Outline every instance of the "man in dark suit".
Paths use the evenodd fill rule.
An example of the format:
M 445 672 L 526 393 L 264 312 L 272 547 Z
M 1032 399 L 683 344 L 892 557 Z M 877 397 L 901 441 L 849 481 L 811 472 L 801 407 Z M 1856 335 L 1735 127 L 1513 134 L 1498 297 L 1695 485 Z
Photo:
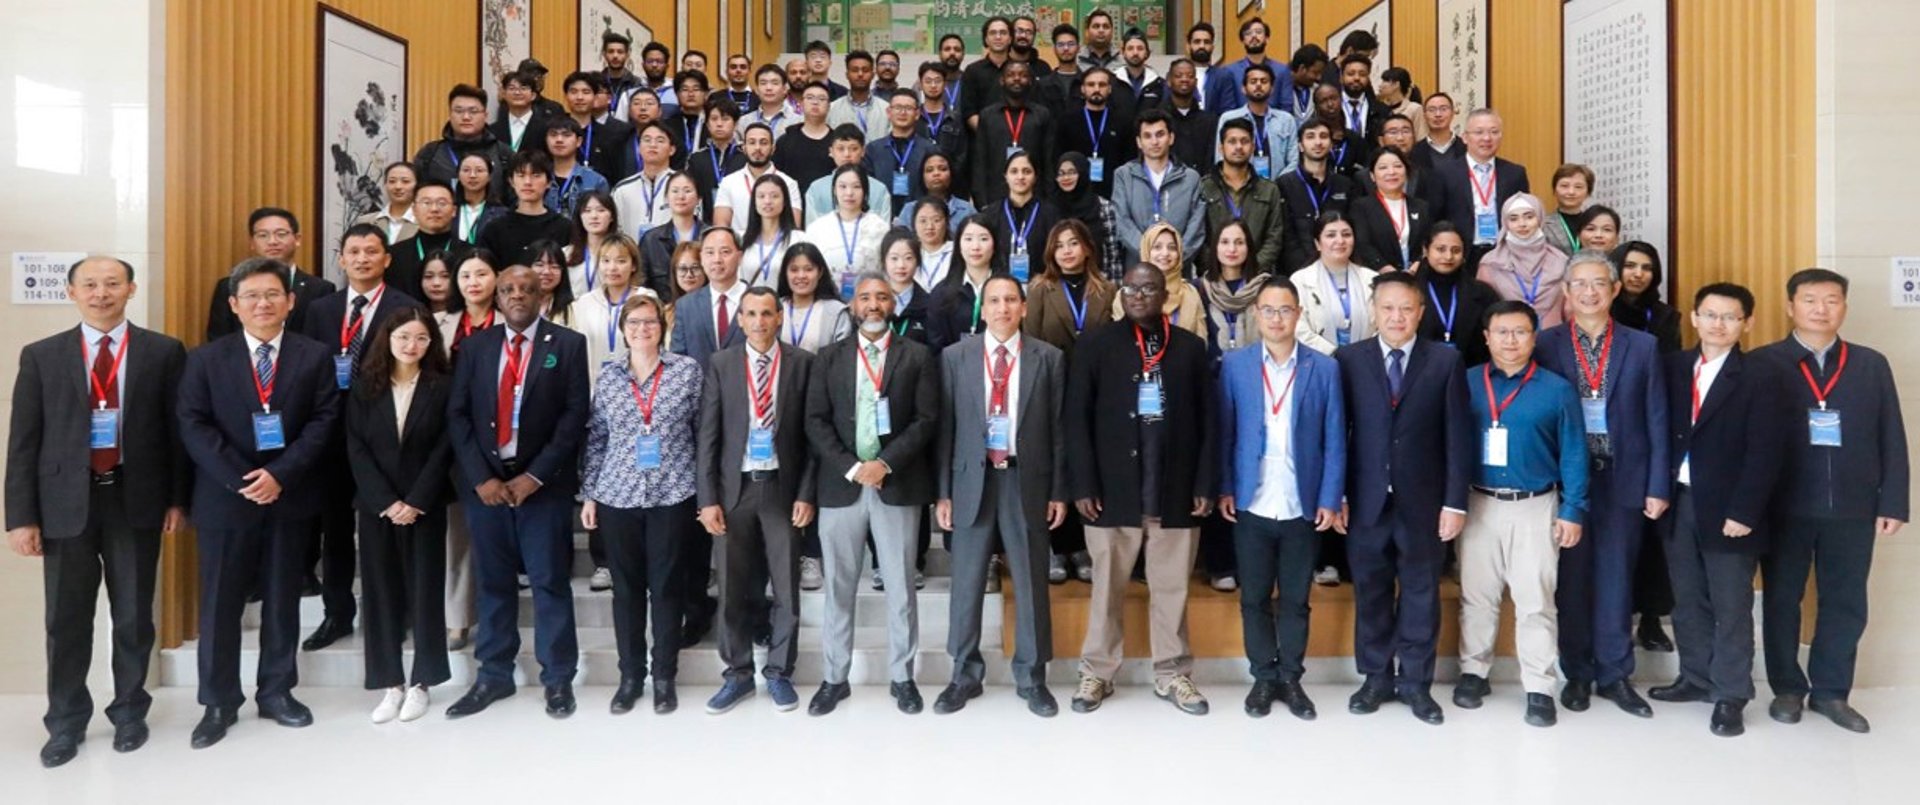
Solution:
M 1848 730 L 1865 733 L 1871 728 L 1866 718 L 1848 705 L 1858 647 L 1867 620 L 1867 582 L 1876 537 L 1893 537 L 1909 518 L 1909 455 L 1897 390 L 1887 359 L 1875 350 L 1842 340 L 1839 333 L 1847 314 L 1848 279 L 1828 269 L 1810 268 L 1795 273 L 1787 282 L 1790 337 L 1755 351 L 1754 358 L 1782 378 L 1793 411 L 1790 428 L 1778 435 L 1787 442 L 1782 489 L 1773 506 L 1772 541 L 1763 564 L 1763 642 L 1768 681 L 1775 695 L 1768 714 L 1781 723 L 1797 723 L 1808 707 Z M 1802 599 L 1817 556 L 1817 619 L 1806 669 L 1799 662 Z
M 1162 312 L 1166 297 L 1165 279 L 1158 269 L 1138 263 L 1126 272 L 1119 292 L 1128 321 L 1095 329 L 1081 339 L 1070 373 L 1065 414 L 1070 491 L 1086 526 L 1086 538 L 1093 565 L 1093 585 L 1079 683 L 1072 705 L 1076 712 L 1092 712 L 1109 696 L 1122 659 L 1122 613 L 1125 591 L 1137 557 L 1144 553 L 1156 695 L 1193 715 L 1207 712 L 1207 702 L 1190 679 L 1192 660 L 1186 632 L 1186 598 L 1198 543 L 1199 523 L 1211 512 L 1216 492 L 1213 385 L 1204 341 L 1186 330 L 1172 327 Z
M 517 570 L 529 577 L 535 612 L 535 646 L 548 715 L 563 719 L 576 709 L 571 683 L 577 669 L 578 650 L 569 574 L 573 552 L 572 509 L 578 482 L 577 463 L 590 411 L 585 337 L 540 318 L 537 282 L 531 269 L 517 265 L 500 274 L 497 297 L 506 325 L 474 333 L 462 345 L 447 413 L 449 434 L 458 467 L 458 487 L 470 529 L 478 590 L 479 628 L 474 651 L 480 666 L 475 685 L 446 711 L 451 719 L 475 714 L 516 692 L 512 676 L 519 647 Z
M 914 660 L 918 647 L 918 616 L 913 576 L 920 515 L 934 499 L 932 443 L 941 404 L 938 370 L 928 346 L 892 335 L 890 324 L 896 297 L 883 274 L 870 270 L 857 277 L 851 306 L 859 333 L 819 350 L 808 390 L 807 435 L 819 463 L 818 492 L 825 600 L 823 684 L 808 706 L 810 715 L 825 715 L 848 696 L 858 589 L 866 540 L 870 533 L 887 599 L 890 694 L 903 713 L 918 713 L 924 704 L 914 681 Z
M 104 574 L 112 619 L 112 661 L 115 695 L 106 712 L 115 729 L 114 749 L 125 753 L 142 747 L 148 736 L 146 717 L 151 700 L 144 688 L 154 637 L 152 602 L 162 532 L 174 533 L 184 525 L 191 473 L 179 436 L 174 406 L 186 352 L 177 340 L 127 323 L 125 310 L 136 290 L 132 266 L 111 257 L 88 257 L 69 268 L 66 292 L 80 313 L 81 325 L 24 347 L 13 393 L 6 476 L 6 523 L 10 545 L 19 556 L 44 556 L 49 708 L 43 721 L 50 734 L 40 760 L 49 769 L 73 759 L 93 713 L 87 686 L 97 594 Z
M 1351 135 L 1363 141 L 1360 145 L 1370 152 L 1380 135 L 1385 119 L 1394 111 L 1375 96 L 1371 77 L 1373 65 L 1371 58 L 1366 55 L 1355 53 L 1347 56 L 1340 61 L 1339 74 L 1341 113 Z M 1369 160 L 1361 159 L 1359 164 L 1365 164 Z
M 723 686 L 706 705 L 710 714 L 724 713 L 754 693 L 753 637 L 758 623 L 770 618 L 772 627 L 765 670 L 770 695 L 780 710 L 798 707 L 791 679 L 797 652 L 798 612 L 798 531 L 814 520 L 815 462 L 806 442 L 805 412 L 813 355 L 777 340 L 781 320 L 779 303 L 771 288 L 747 289 L 742 301 L 739 329 L 745 332 L 745 344 L 720 350 L 707 365 L 701 403 L 697 492 L 701 523 L 712 536 L 723 539 L 719 576 L 721 599 L 720 657 L 726 666 Z M 775 593 L 771 613 L 762 613 L 757 603 L 770 582 Z M 703 588 L 706 561 L 696 563 Z
M 415 299 L 383 281 L 391 258 L 382 226 L 365 223 L 352 225 L 342 235 L 339 260 L 347 287 L 313 302 L 300 333 L 315 341 L 339 349 L 332 356 L 334 382 L 343 393 L 350 387 L 368 341 L 388 317 L 401 310 L 422 307 Z M 301 645 L 303 651 L 318 651 L 353 633 L 357 607 L 353 587 L 355 572 L 355 517 L 353 503 L 355 487 L 351 473 L 331 471 L 323 479 L 327 500 L 320 514 L 310 526 L 307 565 L 309 575 L 318 563 L 324 609 L 324 620 Z M 346 464 L 345 427 L 335 429 L 324 463 L 338 468 Z M 385 349 L 387 345 L 375 344 L 374 349 Z
M 1425 307 L 1420 287 L 1405 273 L 1388 272 L 1374 280 L 1372 302 L 1378 335 L 1337 350 L 1349 425 L 1347 497 L 1342 515 L 1354 581 L 1356 665 L 1367 681 L 1349 700 L 1349 712 L 1370 713 L 1392 697 L 1404 701 L 1423 722 L 1441 724 L 1445 713 L 1430 695 L 1440 623 L 1439 581 L 1445 558 L 1443 545 L 1462 534 L 1475 447 L 1463 361 L 1449 345 L 1415 338 Z
M 748 285 L 737 278 L 741 252 L 738 235 L 730 227 L 717 226 L 706 229 L 701 238 L 700 261 L 708 280 L 706 285 L 682 297 L 673 304 L 675 312 L 670 343 L 673 352 L 691 357 L 705 367 L 717 351 L 737 347 L 746 342 L 745 330 L 737 322 Z M 696 645 L 711 628 L 718 604 L 706 594 L 711 559 L 696 559 L 680 562 L 685 606 L 682 639 L 685 646 Z
M 422 289 L 423 269 L 428 258 L 438 252 L 461 253 L 471 246 L 460 240 L 455 230 L 456 198 L 452 189 L 437 184 L 424 184 L 417 187 L 413 209 L 418 229 L 413 236 L 393 243 L 389 250 L 392 260 L 385 274 L 386 285 L 422 303 L 427 301 Z M 461 301 L 456 281 L 453 286 L 451 303 L 457 308 Z M 456 257 L 448 266 L 450 274 L 457 274 L 460 260 Z
M 261 207 L 249 214 L 250 249 L 253 257 L 276 260 L 288 267 L 290 282 L 296 299 L 288 326 L 297 332 L 301 331 L 308 306 L 318 299 L 334 292 L 336 288 L 330 281 L 299 270 L 294 264 L 294 257 L 300 245 L 300 228 L 297 218 L 289 211 L 274 207 Z M 242 326 L 230 306 L 231 291 L 228 277 L 222 277 L 214 286 L 205 325 L 205 343 L 238 331 Z
M 1008 274 L 989 277 L 982 291 L 987 333 L 967 338 L 941 354 L 942 401 L 936 439 L 937 522 L 941 529 L 952 533 L 953 579 L 948 650 L 954 661 L 953 682 L 935 701 L 936 713 L 953 713 L 983 692 L 985 665 L 980 654 L 981 614 L 990 559 L 996 547 L 1004 549 L 1013 580 L 1016 615 L 1013 669 L 1017 692 L 1034 714 L 1049 718 L 1058 712 L 1057 702 L 1045 684 L 1052 643 L 1047 574 L 1051 553 L 1047 534 L 1066 520 L 1065 432 L 1059 426 L 1065 391 L 1065 357 L 1049 343 L 1020 336 L 1026 308 L 1023 287 Z
M 1581 398 L 1590 470 L 1584 539 L 1560 553 L 1556 598 L 1561 667 L 1566 678 L 1560 701 L 1569 711 L 1584 711 L 1595 691 L 1635 716 L 1650 717 L 1653 711 L 1630 684 L 1634 668 L 1633 589 L 1645 520 L 1660 518 L 1671 499 L 1665 378 L 1659 367 L 1657 344 L 1651 335 L 1615 324 L 1609 312 L 1620 287 L 1617 269 L 1603 253 L 1584 249 L 1572 257 L 1564 281 L 1573 312 L 1572 321 L 1541 331 L 1537 358 L 1542 366 L 1573 382 Z
M 1758 560 L 1768 547 L 1767 509 L 1775 492 L 1784 449 L 1779 435 L 1789 429 L 1787 394 L 1778 377 L 1740 351 L 1739 339 L 1749 330 L 1754 301 L 1751 291 L 1737 285 L 1715 282 L 1696 292 L 1693 322 L 1701 340 L 1698 348 L 1665 356 L 1668 402 L 1670 471 L 1677 482 L 1670 516 L 1660 521 L 1675 597 L 1673 615 L 1681 673 L 1674 683 L 1649 689 L 1650 698 L 1667 702 L 1712 701 L 1711 732 L 1726 738 L 1744 733 L 1743 708 L 1754 696 L 1753 582 Z
M 1469 269 L 1478 264 L 1479 257 L 1491 249 L 1501 225 L 1500 213 L 1508 199 L 1519 193 L 1531 191 L 1525 166 L 1497 157 L 1503 136 L 1501 116 L 1490 109 L 1475 110 L 1467 119 L 1465 133 L 1466 151 L 1463 159 L 1441 159 L 1433 162 L 1434 175 L 1440 183 L 1435 217 L 1450 220 L 1465 237 L 1469 247 Z
M 311 712 L 290 694 L 298 679 L 295 658 L 306 524 L 322 511 L 324 486 L 317 475 L 338 422 L 338 395 L 329 348 L 287 328 L 289 312 L 298 304 L 292 290 L 289 266 L 273 259 L 255 258 L 241 263 L 229 278 L 231 311 L 240 319 L 243 330 L 205 344 L 188 355 L 177 402 L 181 436 L 196 468 L 191 510 L 198 537 L 200 605 L 199 701 L 207 710 L 192 735 L 192 746 L 202 749 L 219 742 L 234 723 L 243 697 L 239 682 L 242 614 L 250 592 L 261 598 L 257 702 L 261 715 L 289 728 L 311 725 Z

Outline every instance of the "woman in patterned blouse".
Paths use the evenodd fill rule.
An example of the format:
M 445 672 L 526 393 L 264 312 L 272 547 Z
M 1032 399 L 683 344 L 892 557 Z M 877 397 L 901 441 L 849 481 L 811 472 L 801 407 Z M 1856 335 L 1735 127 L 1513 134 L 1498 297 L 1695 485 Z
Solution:
M 629 711 L 642 692 L 648 669 L 647 626 L 649 595 L 652 603 L 654 712 L 669 713 L 678 705 L 674 690 L 684 597 L 675 582 L 680 561 L 705 561 L 696 532 L 694 433 L 703 373 L 693 358 L 662 352 L 665 315 L 662 303 L 651 294 L 632 294 L 621 307 L 619 320 L 627 349 L 626 360 L 608 362 L 595 383 L 584 461 L 582 521 L 604 534 L 613 576 L 613 608 L 621 680 L 609 707 L 615 715 Z

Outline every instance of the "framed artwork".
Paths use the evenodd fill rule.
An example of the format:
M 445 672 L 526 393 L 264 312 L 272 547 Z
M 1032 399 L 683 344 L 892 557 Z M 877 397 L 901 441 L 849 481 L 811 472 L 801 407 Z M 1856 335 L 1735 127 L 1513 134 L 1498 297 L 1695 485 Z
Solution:
M 638 68 L 641 47 L 654 39 L 652 30 L 615 0 L 578 0 L 579 38 L 578 62 L 580 70 L 598 70 L 603 68 L 600 55 L 604 34 L 615 31 L 631 39 L 632 70 Z
M 1391 0 L 1380 0 L 1335 30 L 1326 39 L 1325 47 L 1330 57 L 1338 57 L 1339 45 L 1350 33 L 1363 30 L 1372 33 L 1376 38 L 1380 46 L 1373 58 L 1374 68 L 1372 73 L 1377 87 L 1380 74 L 1393 62 L 1391 36 Z
M 1655 246 L 1671 261 L 1671 211 L 1673 207 L 1670 23 L 1668 0 L 1569 0 L 1562 9 L 1563 161 L 1587 165 L 1597 176 L 1590 203 L 1611 207 L 1621 216 L 1621 240 L 1642 240 Z
M 489 89 L 488 120 L 493 119 L 499 103 L 497 88 L 499 77 L 515 68 L 532 54 L 531 21 L 531 0 L 479 0 L 479 79 L 475 85 Z
M 378 210 L 384 203 L 382 175 L 387 165 L 405 158 L 408 41 L 321 4 L 319 24 L 315 206 L 320 222 L 319 272 L 339 284 L 338 243 L 346 228 L 360 215 Z
M 1456 135 L 1460 132 L 1469 111 L 1490 106 L 1488 87 L 1490 62 L 1488 49 L 1489 35 L 1488 0 L 1439 0 L 1436 49 L 1439 71 L 1437 78 L 1438 89 L 1453 98 L 1457 113 L 1454 126 Z

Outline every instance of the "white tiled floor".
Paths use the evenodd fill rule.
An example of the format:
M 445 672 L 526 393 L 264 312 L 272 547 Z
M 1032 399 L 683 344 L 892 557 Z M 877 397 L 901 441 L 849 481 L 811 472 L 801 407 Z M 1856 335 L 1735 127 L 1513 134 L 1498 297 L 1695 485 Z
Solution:
M 258 720 L 250 706 L 224 743 L 205 751 L 189 750 L 188 733 L 200 713 L 189 690 L 161 689 L 153 714 L 154 740 L 137 754 L 117 756 L 101 719 L 75 762 L 53 772 L 37 768 L 41 698 L 0 696 L 0 803 L 315 803 L 601 801 L 802 802 L 1123 802 L 1238 801 L 1531 803 L 1912 803 L 1920 790 L 1920 703 L 1903 690 L 1863 690 L 1853 701 L 1877 726 L 1868 737 L 1845 733 L 1817 716 L 1791 728 L 1767 720 L 1763 703 L 1749 707 L 1749 733 L 1733 741 L 1709 735 L 1705 705 L 1664 705 L 1652 721 L 1633 719 L 1600 700 L 1587 714 L 1562 714 L 1561 726 L 1545 731 L 1522 725 L 1518 692 L 1507 685 L 1479 712 L 1448 709 L 1448 724 L 1429 728 L 1395 705 L 1367 718 L 1345 713 L 1346 687 L 1310 686 L 1323 716 L 1310 724 L 1279 713 L 1259 721 L 1239 711 L 1244 690 L 1214 686 L 1215 714 L 1200 719 L 1178 713 L 1142 687 L 1126 687 L 1097 714 L 1033 718 L 1007 688 L 994 688 L 956 716 L 900 715 L 880 687 L 862 687 L 828 719 L 774 713 L 764 693 L 727 716 L 709 717 L 699 710 L 708 688 L 684 690 L 681 712 L 663 719 L 643 710 L 617 719 L 604 713 L 609 688 L 582 688 L 582 711 L 566 723 L 549 720 L 532 688 L 470 720 L 449 724 L 438 713 L 459 691 L 441 690 L 432 715 L 414 724 L 377 727 L 365 720 L 375 696 L 342 688 L 298 691 L 317 713 L 315 727 L 287 730 Z

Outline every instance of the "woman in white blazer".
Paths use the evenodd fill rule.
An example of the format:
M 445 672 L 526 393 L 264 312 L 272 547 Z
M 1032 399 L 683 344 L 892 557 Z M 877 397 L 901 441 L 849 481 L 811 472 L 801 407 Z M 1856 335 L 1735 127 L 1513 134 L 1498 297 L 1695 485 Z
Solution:
M 1296 329 L 1296 339 L 1301 343 L 1324 354 L 1330 354 L 1340 346 L 1372 337 L 1376 332 L 1371 313 L 1372 281 L 1377 272 L 1350 262 L 1356 240 L 1352 225 L 1340 212 L 1329 210 L 1321 215 L 1315 226 L 1315 237 L 1321 258 L 1291 275 L 1290 279 L 1298 289 L 1302 311 Z

